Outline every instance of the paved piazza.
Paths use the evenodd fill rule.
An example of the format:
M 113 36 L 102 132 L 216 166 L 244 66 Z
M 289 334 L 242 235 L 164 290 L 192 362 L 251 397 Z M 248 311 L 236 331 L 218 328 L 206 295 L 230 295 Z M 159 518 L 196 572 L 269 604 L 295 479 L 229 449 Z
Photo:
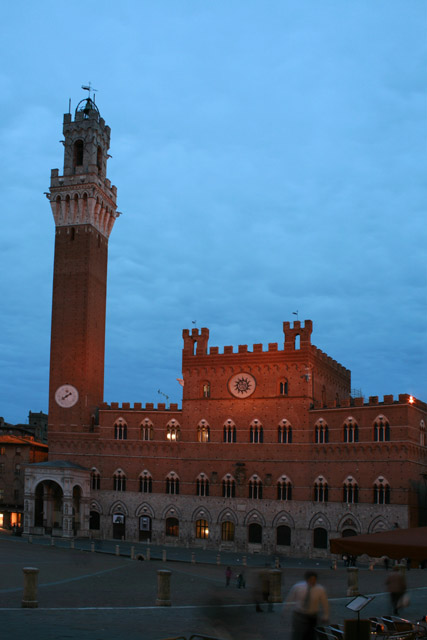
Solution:
M 241 558 L 221 556 L 221 565 L 200 562 L 201 551 L 195 555 L 197 562 L 149 560 L 139 561 L 109 553 L 85 551 L 41 544 L 41 539 L 30 544 L 26 539 L 0 535 L 0 608 L 2 636 L 22 640 L 30 637 L 34 640 L 155 640 L 183 636 L 187 639 L 193 634 L 199 633 L 226 640 L 289 640 L 290 607 L 275 603 L 273 612 L 256 613 L 254 605 L 264 558 L 249 558 L 245 572 L 247 584 L 246 589 L 237 589 L 234 576 L 230 587 L 225 587 L 225 563 L 232 564 L 233 575 L 240 571 Z M 284 559 L 282 563 L 283 578 L 282 593 L 285 598 L 292 585 L 300 579 L 307 567 L 313 567 L 319 572 L 319 580 L 327 589 L 331 604 L 331 622 L 341 622 L 347 617 L 355 617 L 346 608 L 347 571 L 343 566 L 333 571 L 326 563 L 310 560 Z M 377 567 L 373 572 L 363 565 L 359 569 L 359 585 L 361 594 L 375 594 L 375 600 L 363 611 L 368 615 L 390 614 L 388 595 L 384 592 L 385 570 Z M 412 601 L 404 614 L 415 620 L 427 613 L 427 570 L 413 569 L 406 575 Z M 23 567 L 38 567 L 38 609 L 22 609 Z M 157 591 L 157 572 L 160 568 L 171 570 L 171 607 L 155 606 Z M 192 550 L 182 550 L 182 557 L 188 557 Z M 174 555 L 178 560 L 180 551 L 175 548 Z M 115 543 L 109 543 L 113 552 Z

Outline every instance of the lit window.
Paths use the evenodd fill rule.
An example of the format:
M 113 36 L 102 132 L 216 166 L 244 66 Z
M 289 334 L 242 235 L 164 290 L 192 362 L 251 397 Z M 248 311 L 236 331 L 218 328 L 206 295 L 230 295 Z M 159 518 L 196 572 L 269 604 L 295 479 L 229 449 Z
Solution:
M 166 439 L 172 442 L 178 441 L 179 439 L 180 430 L 178 422 L 174 419 L 173 419 L 168 423 L 166 433 Z
M 197 437 L 199 442 L 209 442 L 210 440 L 210 428 L 206 420 L 201 420 L 197 428 Z
M 201 539 L 207 539 L 209 536 L 209 529 L 207 520 L 201 519 L 200 519 L 196 521 L 196 538 Z

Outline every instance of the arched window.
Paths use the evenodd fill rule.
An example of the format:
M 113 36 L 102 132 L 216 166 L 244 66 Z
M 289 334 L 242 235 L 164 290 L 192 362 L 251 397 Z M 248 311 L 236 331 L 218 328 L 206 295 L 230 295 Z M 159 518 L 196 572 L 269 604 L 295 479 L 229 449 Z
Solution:
M 325 479 L 320 475 L 316 480 L 314 484 L 314 502 L 328 502 L 328 485 Z
M 179 521 L 177 518 L 173 517 L 167 517 L 165 523 L 165 535 L 167 536 L 174 537 L 178 537 L 179 535 Z
M 113 479 L 113 487 L 114 491 L 126 491 L 126 476 L 122 470 L 118 469 L 114 474 Z
M 94 490 L 100 490 L 100 475 L 99 471 L 95 468 L 92 468 L 90 476 L 91 482 L 91 489 Z
M 152 493 L 152 478 L 148 471 L 145 470 L 140 474 L 139 479 L 139 492 L 146 493 Z
M 221 525 L 221 540 L 224 542 L 232 542 L 234 541 L 235 531 L 235 526 L 234 522 L 230 521 L 224 521 Z
M 314 529 L 313 534 L 313 547 L 320 549 L 328 549 L 328 533 L 326 529 L 319 527 Z
M 292 499 L 292 484 L 287 476 L 282 476 L 279 480 L 277 484 L 277 499 L 280 500 L 288 501 Z
M 152 421 L 147 418 L 145 418 L 141 424 L 140 426 L 140 430 L 141 440 L 147 441 L 151 441 L 153 439 L 154 427 Z
M 209 528 L 207 520 L 203 519 L 198 519 L 196 522 L 196 538 L 201 539 L 207 539 L 209 536 Z
M 83 165 L 84 144 L 82 140 L 77 140 L 74 144 L 74 165 L 75 167 Z
M 260 524 L 256 523 L 251 523 L 248 527 L 248 542 L 254 544 L 261 544 L 262 542 L 262 527 Z
M 351 443 L 358 442 L 359 438 L 358 425 L 356 421 L 351 417 L 348 417 L 344 423 L 343 428 L 343 439 L 345 443 Z
M 283 396 L 287 396 L 288 394 L 288 380 L 285 378 L 279 382 L 279 395 Z
M 390 504 L 390 487 L 388 482 L 382 477 L 378 477 L 374 484 L 373 495 L 373 500 L 374 504 Z
M 384 416 L 380 415 L 374 422 L 374 441 L 379 442 L 386 441 L 390 441 L 390 428 L 388 420 Z
M 248 497 L 251 499 L 262 499 L 262 489 L 263 489 L 261 480 L 260 479 L 257 475 L 253 475 L 249 481 L 249 490 Z
M 348 476 L 345 481 L 343 485 L 343 502 L 349 504 L 353 504 L 358 503 L 358 485 L 352 476 Z
M 201 473 L 196 480 L 196 495 L 199 496 L 203 497 L 205 496 L 209 496 L 209 481 L 207 477 L 204 473 Z
M 263 428 L 261 423 L 256 419 L 254 420 L 253 420 L 250 426 L 250 442 L 253 443 L 262 443 L 263 441 Z
M 197 437 L 199 442 L 209 442 L 210 440 L 210 429 L 209 425 L 206 420 L 201 420 L 197 428 Z
M 167 425 L 166 436 L 167 440 L 171 442 L 175 442 L 179 440 L 180 429 L 178 423 L 175 419 L 171 419 Z
M 122 418 L 119 418 L 116 422 L 114 426 L 114 438 L 117 440 L 123 440 L 127 439 L 127 426 L 125 422 Z
M 279 525 L 276 530 L 276 544 L 283 546 L 291 546 L 291 530 L 289 526 L 283 525 Z
M 205 382 L 202 386 L 202 397 L 205 398 L 209 398 L 210 396 L 210 384 L 209 382 Z
M 315 428 L 315 443 L 329 443 L 329 437 L 328 426 L 323 419 L 319 419 L 316 423 Z
M 235 443 L 237 439 L 236 436 L 236 427 L 233 421 L 229 419 L 224 425 L 223 432 L 223 442 L 227 443 L 231 443 L 231 442 Z
M 278 429 L 278 443 L 292 443 L 292 427 L 290 423 L 284 418 L 279 424 Z
M 171 494 L 175 495 L 179 494 L 179 479 L 174 472 L 172 472 L 167 476 L 166 481 L 166 494 Z
M 229 498 L 234 498 L 236 493 L 236 484 L 234 479 L 230 474 L 226 474 L 228 475 L 222 480 L 222 497 Z

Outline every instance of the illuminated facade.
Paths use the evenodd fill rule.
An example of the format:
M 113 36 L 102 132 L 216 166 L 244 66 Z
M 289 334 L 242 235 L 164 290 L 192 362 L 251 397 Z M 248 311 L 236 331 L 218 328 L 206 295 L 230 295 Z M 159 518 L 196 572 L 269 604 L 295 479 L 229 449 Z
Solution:
M 116 190 L 105 176 L 110 132 L 90 98 L 78 105 L 73 122 L 70 114 L 64 115 L 64 176 L 53 170 L 50 196 L 56 227 L 52 323 L 49 425 L 49 462 L 27 467 L 25 532 L 65 535 L 87 535 L 247 551 L 265 551 L 291 555 L 326 555 L 330 536 L 423 523 L 427 453 L 425 440 L 426 404 L 410 397 L 352 398 L 350 372 L 311 343 L 312 321 L 283 323 L 284 344 L 224 346 L 223 350 L 209 345 L 209 329 L 184 330 L 182 362 L 183 396 L 181 410 L 177 405 L 103 402 L 105 315 L 108 238 L 117 215 Z

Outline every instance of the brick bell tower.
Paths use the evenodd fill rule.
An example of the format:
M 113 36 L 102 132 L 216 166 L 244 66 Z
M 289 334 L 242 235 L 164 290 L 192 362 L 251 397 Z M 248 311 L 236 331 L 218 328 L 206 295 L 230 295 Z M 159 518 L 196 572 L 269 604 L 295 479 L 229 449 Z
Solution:
M 71 113 L 64 114 L 63 128 L 64 168 L 62 177 L 57 169 L 51 170 L 51 182 L 49 198 L 55 222 L 55 243 L 52 312 L 49 394 L 49 458 L 54 459 L 55 455 L 69 453 L 63 449 L 62 442 L 80 434 L 92 432 L 97 421 L 98 408 L 103 399 L 106 297 L 108 240 L 116 218 L 120 215 L 116 210 L 117 190 L 106 177 L 107 164 L 110 141 L 110 128 L 106 125 L 89 93 L 89 97 L 81 101 L 76 108 L 73 122 Z

